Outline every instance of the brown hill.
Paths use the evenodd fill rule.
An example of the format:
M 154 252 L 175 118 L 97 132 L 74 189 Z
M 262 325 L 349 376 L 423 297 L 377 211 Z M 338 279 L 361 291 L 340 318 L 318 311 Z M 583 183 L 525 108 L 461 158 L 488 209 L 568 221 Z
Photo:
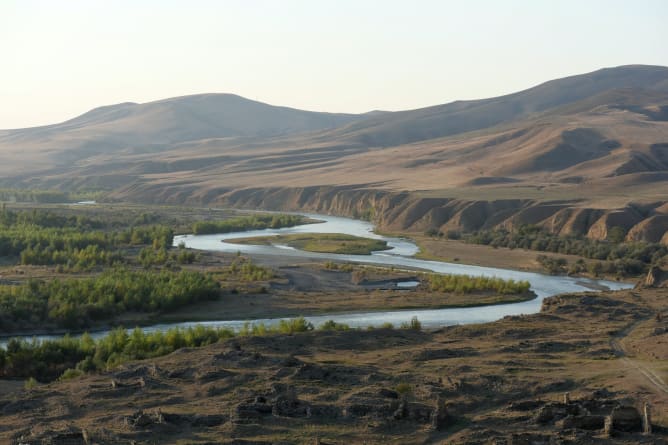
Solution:
M 125 103 L 97 108 L 75 118 L 62 123 L 43 127 L 4 131 L 0 133 L 0 146 L 4 150 L 19 149 L 39 159 L 48 152 L 48 160 L 54 164 L 67 163 L 99 154 L 111 154 L 156 153 L 186 141 L 195 141 L 219 138 L 233 138 L 245 140 L 249 144 L 253 139 L 308 132 L 341 126 L 361 117 L 357 115 L 343 114 L 319 113 L 269 105 L 230 94 L 202 94 L 167 99 L 143 104 Z
M 466 101 L 458 101 L 448 104 L 378 116 L 353 123 L 333 133 L 338 137 L 345 137 L 374 146 L 393 146 L 425 140 L 477 130 L 515 121 L 547 110 L 581 101 L 611 90 L 623 88 L 668 92 L 668 67 L 630 65 L 599 70 L 591 73 L 554 80 L 520 92 L 489 99 Z
M 177 202 L 233 202 L 237 205 L 298 209 L 308 204 L 311 209 L 349 214 L 366 210 L 341 204 L 357 194 L 391 192 L 393 196 L 412 196 L 406 203 L 421 203 L 399 218 L 402 228 L 416 229 L 431 226 L 474 228 L 535 222 L 564 233 L 587 233 L 593 237 L 605 237 L 612 223 L 629 230 L 653 213 L 637 214 L 628 208 L 633 203 L 665 202 L 668 195 L 668 68 L 636 65 L 612 68 L 549 82 L 524 91 L 492 99 L 459 102 L 404 112 L 374 112 L 363 115 L 341 115 L 308 112 L 262 104 L 231 95 L 197 95 L 143 104 L 123 104 L 100 108 L 65 123 L 44 127 L 0 132 L 2 186 L 79 188 L 108 190 L 113 198 Z M 660 239 L 665 228 L 652 221 L 650 231 L 639 227 L 631 232 L 634 237 Z M 253 189 L 257 200 L 235 199 L 232 192 Z M 634 216 L 621 218 L 598 209 L 618 210 Z M 260 189 L 283 190 L 271 198 Z M 305 190 L 320 190 L 315 197 Z M 435 202 L 450 201 L 446 207 Z

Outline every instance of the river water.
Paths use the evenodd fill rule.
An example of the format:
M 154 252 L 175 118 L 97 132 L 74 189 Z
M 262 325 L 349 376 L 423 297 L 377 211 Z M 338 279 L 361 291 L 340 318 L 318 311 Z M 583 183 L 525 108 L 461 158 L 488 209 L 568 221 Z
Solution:
M 606 288 L 615 290 L 633 287 L 631 284 L 611 281 L 548 275 L 511 270 L 416 259 L 411 257 L 419 251 L 418 247 L 409 240 L 384 236 L 374 233 L 372 223 L 347 218 L 313 214 L 304 214 L 309 217 L 326 222 L 281 229 L 273 229 L 212 235 L 184 235 L 175 237 L 174 244 L 184 243 L 187 247 L 195 249 L 228 252 L 240 252 L 244 254 L 278 255 L 285 257 L 329 259 L 333 260 L 421 269 L 441 273 L 495 276 L 505 279 L 526 280 L 531 283 L 531 289 L 536 293 L 537 298 L 527 302 L 470 308 L 412 310 L 354 313 L 305 317 L 316 325 L 331 319 L 355 327 L 362 327 L 390 322 L 396 325 L 409 320 L 416 315 L 424 327 L 436 327 L 455 324 L 473 323 L 494 321 L 509 315 L 529 314 L 538 312 L 543 298 L 556 294 Z M 370 238 L 385 240 L 392 249 L 367 255 L 343 255 L 306 252 L 282 246 L 248 245 L 225 243 L 224 240 L 242 237 L 247 238 L 251 237 L 295 233 L 341 233 Z M 245 321 L 208 322 L 203 324 L 239 328 Z M 278 320 L 256 320 L 270 325 Z M 180 323 L 179 326 L 189 326 L 196 323 Z
M 539 311 L 544 298 L 556 294 L 605 288 L 615 290 L 634 287 L 627 283 L 560 276 L 551 276 L 537 273 L 416 259 L 411 257 L 419 251 L 418 247 L 410 240 L 384 236 L 374 233 L 372 223 L 346 218 L 315 214 L 303 214 L 309 217 L 325 222 L 280 229 L 270 229 L 209 235 L 182 235 L 174 237 L 174 245 L 184 244 L 193 249 L 227 252 L 239 252 L 249 255 L 273 255 L 285 257 L 322 259 L 420 269 L 440 273 L 493 276 L 505 279 L 526 280 L 531 283 L 531 288 L 537 295 L 536 299 L 518 303 L 466 308 L 385 311 L 352 313 L 304 317 L 317 326 L 330 320 L 356 327 L 378 326 L 387 322 L 398 325 L 416 316 L 424 327 L 431 328 L 452 325 L 495 321 L 509 315 L 531 314 Z M 392 249 L 367 255 L 344 255 L 307 252 L 284 246 L 248 245 L 225 243 L 226 239 L 296 233 L 340 233 L 370 238 L 385 240 Z M 148 326 L 142 329 L 148 332 L 176 327 L 186 327 L 200 325 L 240 329 L 248 320 L 233 320 L 223 321 L 206 321 L 173 323 Z M 252 320 L 252 323 L 276 324 L 280 319 Z M 96 338 L 106 335 L 109 331 L 100 331 L 90 335 Z M 58 336 L 36 336 L 37 340 L 55 338 Z M 4 345 L 5 341 L 0 341 L 0 346 Z

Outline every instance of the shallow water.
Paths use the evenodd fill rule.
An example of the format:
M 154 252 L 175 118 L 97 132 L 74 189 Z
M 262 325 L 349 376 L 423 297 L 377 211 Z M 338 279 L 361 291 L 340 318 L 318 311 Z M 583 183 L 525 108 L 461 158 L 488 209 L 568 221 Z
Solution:
M 395 287 L 399 288 L 408 289 L 417 287 L 420 283 L 419 281 L 405 281 L 401 282 L 397 282 Z

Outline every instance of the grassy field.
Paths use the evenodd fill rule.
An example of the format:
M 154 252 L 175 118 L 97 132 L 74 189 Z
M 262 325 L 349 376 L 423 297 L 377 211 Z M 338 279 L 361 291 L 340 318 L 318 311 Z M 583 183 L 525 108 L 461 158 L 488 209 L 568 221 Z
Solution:
M 381 251 L 390 249 L 385 241 L 371 239 L 342 234 L 316 234 L 299 234 L 244 238 L 229 239 L 224 242 L 240 244 L 263 245 L 286 245 L 297 249 L 311 252 L 341 254 L 368 255 L 375 251 Z

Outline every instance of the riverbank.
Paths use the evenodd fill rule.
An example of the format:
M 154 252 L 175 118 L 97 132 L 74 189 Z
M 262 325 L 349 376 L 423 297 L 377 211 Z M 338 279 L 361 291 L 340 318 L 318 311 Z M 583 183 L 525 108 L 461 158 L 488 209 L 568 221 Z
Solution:
M 440 238 L 435 238 L 420 234 L 410 234 L 410 236 L 420 248 L 420 252 L 414 256 L 421 259 L 450 262 L 468 265 L 518 270 L 539 273 L 547 273 L 537 258 L 541 255 L 554 260 L 563 259 L 571 264 L 581 260 L 587 265 L 598 261 L 574 255 L 561 254 L 516 248 L 512 249 L 501 247 L 495 248 L 491 246 L 467 243 L 463 241 Z M 619 276 L 603 274 L 599 277 L 593 277 L 585 273 L 577 275 L 590 279 L 594 278 L 615 281 L 619 280 Z M 632 282 L 638 280 L 642 277 L 625 277 L 625 281 Z
M 298 262 L 294 258 L 260 257 L 255 260 L 264 266 L 275 270 L 276 276 L 265 281 L 253 283 L 242 292 L 237 291 L 238 282 L 234 287 L 223 289 L 223 295 L 217 300 L 201 302 L 183 307 L 177 311 L 164 313 L 152 313 L 127 312 L 112 322 L 94 323 L 85 330 L 91 333 L 105 331 L 118 326 L 130 328 L 174 323 L 253 320 L 332 315 L 333 317 L 362 312 L 383 312 L 413 309 L 428 310 L 481 307 L 529 301 L 537 297 L 532 291 L 520 294 L 502 295 L 492 292 L 475 292 L 467 294 L 436 292 L 428 290 L 426 284 L 413 288 L 398 288 L 397 283 L 421 279 L 421 272 L 344 263 L 334 266 L 327 262 L 310 261 Z M 214 252 L 202 252 L 199 264 L 191 268 L 213 273 L 236 259 L 236 255 Z M 0 338 L 63 335 L 74 331 L 63 329 L 46 329 L 42 328 L 10 333 L 0 333 Z
M 119 310 L 110 317 L 91 312 L 89 317 L 71 316 L 73 323 L 66 323 L 52 317 L 38 324 L 41 332 L 65 332 L 63 328 L 96 330 L 118 325 L 151 327 L 156 324 L 175 323 L 190 321 L 232 322 L 238 325 L 251 318 L 268 318 L 270 323 L 277 323 L 278 318 L 306 315 L 317 317 L 322 324 L 330 316 L 343 323 L 351 323 L 356 326 L 381 325 L 387 322 L 396 324 L 406 321 L 408 308 L 430 327 L 495 320 L 507 315 L 533 313 L 539 310 L 541 298 L 557 293 L 578 291 L 588 288 L 618 288 L 626 285 L 521 272 L 514 269 L 486 268 L 461 264 L 419 260 L 411 257 L 417 250 L 417 245 L 403 238 L 390 238 L 372 233 L 373 225 L 368 222 L 322 215 L 309 215 L 325 222 L 280 229 L 269 229 L 225 234 L 176 236 L 172 241 L 139 237 L 135 244 L 136 228 L 129 234 L 129 245 L 122 244 L 122 261 L 128 270 L 152 272 L 171 276 L 181 270 L 200 273 L 211 273 L 220 285 L 221 293 L 213 302 L 192 301 L 166 306 L 160 305 L 134 304 L 125 290 L 114 296 Z M 349 266 L 344 263 L 365 263 L 392 270 L 418 270 L 446 274 L 494 277 L 503 280 L 528 281 L 538 298 L 524 295 L 510 299 L 487 293 L 454 297 L 425 292 L 424 288 L 413 291 L 396 289 L 395 275 L 372 279 L 365 275 L 368 266 Z M 220 242 L 230 238 L 274 235 L 321 234 L 344 234 L 387 244 L 392 250 L 365 255 L 308 252 L 268 245 L 243 245 Z M 143 214 L 136 215 L 118 215 L 118 226 L 109 228 L 117 231 L 142 220 L 149 231 L 152 223 L 171 221 L 170 214 Z M 15 269 L 8 277 L 24 283 L 33 276 L 20 276 L 23 271 L 44 275 L 53 274 L 50 278 L 71 276 L 68 268 L 30 266 L 31 269 Z M 343 263 L 346 269 L 309 271 L 305 268 L 293 267 L 306 262 Z M 32 326 L 25 323 L 3 324 L 9 336 Z M 43 297 L 32 295 L 26 287 L 20 289 L 28 300 L 50 307 Z M 96 278 L 109 266 L 97 264 L 83 275 Z M 107 226 L 109 222 L 100 218 L 101 209 L 92 209 L 96 215 L 91 224 Z M 18 306 L 11 314 L 21 322 L 25 317 Z M 78 209 L 61 209 L 70 214 L 83 212 Z M 174 301 L 181 302 L 183 295 L 173 295 Z M 261 267 L 249 258 L 259 260 L 265 267 Z M 222 302 L 215 311 L 210 304 Z M 43 219 L 50 222 L 54 217 L 44 215 Z M 179 248 L 167 250 L 165 243 Z M 87 310 L 88 306 L 80 304 L 78 309 Z M 87 225 L 81 225 L 81 230 L 89 230 Z M 34 218 L 43 214 L 29 213 Z

